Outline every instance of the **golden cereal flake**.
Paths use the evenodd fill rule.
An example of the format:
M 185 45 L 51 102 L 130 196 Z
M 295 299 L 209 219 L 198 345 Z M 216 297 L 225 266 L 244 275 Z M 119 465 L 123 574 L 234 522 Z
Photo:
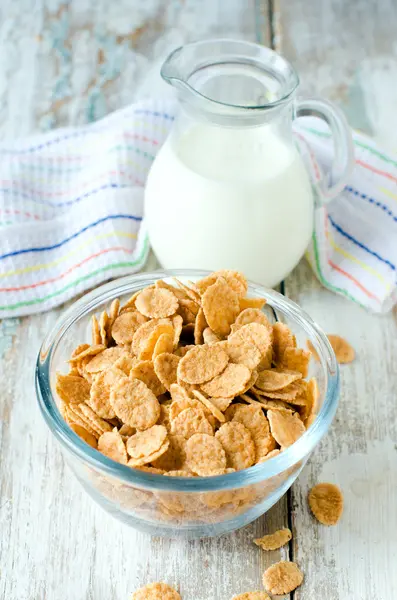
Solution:
M 210 327 L 206 327 L 203 331 L 202 335 L 203 337 L 203 342 L 206 344 L 210 345 L 218 342 L 222 340 L 221 339 L 215 332 L 214 333 Z
M 297 413 L 292 413 L 289 411 L 282 411 L 268 410 L 267 415 L 270 425 L 271 433 L 278 444 L 283 448 L 289 447 L 300 438 L 305 431 L 305 427 Z
M 128 438 L 126 446 L 128 454 L 130 457 L 136 460 L 144 458 L 144 459 L 156 452 L 162 447 L 167 438 L 167 429 L 162 425 L 155 425 L 143 431 L 139 431 L 130 437 Z M 149 460 L 145 460 L 142 464 L 146 462 L 152 462 Z
M 301 348 L 288 347 L 285 351 L 282 360 L 282 366 L 286 369 L 300 372 L 304 378 L 307 377 L 311 353 Z
M 312 343 L 310 340 L 307 340 L 306 343 L 308 349 L 311 353 L 311 354 L 314 359 L 314 360 L 318 362 L 320 360 L 318 352 L 317 352 Z
M 272 392 L 280 390 L 288 386 L 289 384 L 302 378 L 302 374 L 297 371 L 274 369 L 261 371 L 256 382 L 256 387 L 266 392 Z
M 310 490 L 308 497 L 309 506 L 313 514 L 320 523 L 330 526 L 336 524 L 339 520 L 343 511 L 343 496 L 339 487 L 330 483 L 319 483 Z
M 128 466 L 133 467 L 137 467 L 142 466 L 156 460 L 157 459 L 167 452 L 170 443 L 168 437 L 159 449 L 155 451 L 151 454 L 136 459 L 132 457 L 128 462 Z
M 220 411 L 221 411 L 223 414 L 232 402 L 234 398 L 235 397 L 216 397 L 218 398 L 211 397 L 210 400 L 213 405 Z
M 282 400 L 293 403 L 299 405 L 303 405 L 307 403 L 306 396 L 306 392 L 307 382 L 301 379 L 293 382 L 286 387 L 280 390 L 272 392 L 264 391 L 259 389 L 255 385 L 255 390 L 259 395 L 263 395 L 271 399 L 277 399 Z
M 92 344 L 93 346 L 100 345 L 102 344 L 102 340 L 98 321 L 95 315 L 92 315 Z
M 172 401 L 188 401 L 189 399 L 189 395 L 186 389 L 179 384 L 175 383 L 170 385 L 170 392 Z
M 206 328 L 207 328 L 207 324 L 204 313 L 203 309 L 200 307 L 195 320 L 194 331 L 194 341 L 196 345 L 202 344 L 203 342 L 203 333 Z
M 291 412 L 295 412 L 295 408 L 290 404 L 282 400 L 274 399 L 269 399 L 258 394 L 256 394 L 254 389 L 253 393 L 256 397 L 261 405 L 262 405 L 263 409 L 268 410 L 283 411 L 288 410 Z
M 172 326 L 171 320 L 167 318 L 163 319 L 152 319 L 143 323 L 138 327 L 133 335 L 131 346 L 131 352 L 138 357 L 147 345 L 147 341 L 153 332 L 157 329 L 159 325 L 167 324 Z M 154 342 L 153 347 L 153 351 L 156 342 L 158 338 L 158 335 Z M 166 332 L 169 332 L 168 328 L 166 331 L 161 331 L 159 335 Z
M 284 595 L 291 592 L 301 585 L 303 581 L 303 575 L 296 564 L 293 562 L 281 561 L 274 564 L 265 571 L 263 575 L 263 583 L 266 590 L 273 595 Z
M 111 335 L 118 345 L 124 345 L 131 344 L 134 334 L 140 326 L 147 322 L 147 318 L 136 310 L 132 312 L 124 312 L 117 317 L 114 322 L 111 329 Z
M 57 372 L 56 389 L 57 393 L 62 400 L 67 403 L 76 403 L 76 404 L 87 401 L 90 396 L 90 385 L 83 377 L 72 375 L 65 375 Z
M 137 469 L 138 470 L 158 475 L 164 475 L 166 471 L 154 467 L 145 465 L 135 466 L 131 464 L 127 463 L 127 466 L 129 466 Z
M 212 400 L 204 396 L 201 392 L 197 390 L 193 390 L 193 393 L 196 397 L 212 414 L 218 421 L 223 422 L 226 420 L 223 414 L 212 401 Z
M 247 592 L 233 597 L 232 600 L 271 600 L 270 598 L 265 592 L 261 591 L 256 591 L 252 592 Z
M 238 295 L 227 283 L 222 277 L 219 277 L 214 284 L 207 288 L 202 297 L 202 306 L 206 320 L 210 328 L 219 335 L 224 336 L 229 335 L 231 325 L 235 320 L 240 310 L 239 305 Z
M 146 340 L 142 343 L 140 351 L 137 357 L 141 360 L 151 360 L 153 356 L 156 345 L 160 337 L 164 334 L 171 336 L 173 336 L 174 332 L 172 324 L 170 322 L 166 323 L 159 323 L 149 335 Z
M 178 308 L 178 300 L 173 292 L 164 288 L 148 287 L 141 291 L 135 300 L 135 304 L 138 311 L 145 316 L 151 318 L 165 318 L 174 315 Z
M 227 422 L 220 427 L 215 436 L 222 446 L 225 451 L 227 460 L 227 466 L 237 470 L 241 470 L 252 466 L 255 462 L 255 458 L 256 454 L 254 442 L 248 429 L 242 423 L 236 422 Z
M 105 455 L 115 461 L 123 464 L 127 464 L 127 454 L 124 442 L 121 437 L 118 431 L 115 428 L 115 430 L 108 432 L 103 433 L 100 437 L 98 441 L 98 450 Z
M 141 588 L 132 594 L 131 600 L 182 600 L 180 594 L 174 589 L 165 583 L 151 583 Z
M 85 368 L 86 371 L 91 374 L 100 372 L 112 366 L 116 360 L 120 358 L 125 355 L 129 356 L 125 349 L 118 347 L 112 347 L 104 350 L 94 356 L 88 363 Z
M 119 431 L 120 435 L 128 437 L 135 434 L 136 433 L 136 429 L 126 424 L 124 424 L 120 427 Z
M 258 323 L 263 325 L 272 333 L 272 325 L 269 321 L 264 313 L 260 309 L 256 308 L 247 308 L 240 312 L 234 324 L 237 326 L 242 326 L 251 323 Z
M 351 363 L 355 358 L 355 351 L 351 345 L 342 337 L 338 335 L 334 334 L 328 334 L 327 336 L 332 347 L 335 353 L 336 358 L 339 364 L 344 364 Z
M 270 459 L 279 455 L 281 451 L 280 449 L 274 449 L 257 461 L 259 463 L 257 464 L 262 463 Z
M 121 307 L 119 311 L 120 315 L 121 314 L 130 309 L 135 310 L 135 301 L 141 290 L 137 290 L 139 291 L 133 293 L 129 298 Z
M 219 278 L 223 278 L 231 289 L 235 291 L 239 298 L 245 297 L 248 287 L 245 276 L 241 272 L 230 270 L 220 270 L 210 274 L 210 275 L 196 283 L 196 287 L 200 294 L 203 294 L 209 286 L 213 285 Z
M 109 312 L 109 321 L 110 329 L 118 316 L 120 308 L 120 300 L 117 298 L 112 301 Z
M 272 358 L 272 334 L 266 326 L 260 323 L 251 323 L 241 326 L 232 336 L 236 335 L 237 336 L 244 339 L 248 342 L 257 347 L 261 354 L 261 360 L 258 366 L 258 369 L 262 370 L 270 367 Z
M 177 356 L 173 354 L 167 353 L 163 353 L 155 358 L 154 363 L 154 369 L 157 376 L 160 381 L 168 391 L 170 391 L 171 385 L 177 383 L 177 372 L 179 364 L 181 359 Z
M 190 470 L 200 476 L 209 476 L 220 471 L 224 471 L 226 467 L 226 454 L 219 440 L 210 435 L 203 433 L 196 433 L 190 437 L 186 443 L 186 463 Z
M 239 298 L 240 307 L 240 311 L 242 311 L 248 308 L 252 308 L 261 309 L 265 306 L 266 302 L 267 302 L 265 298 L 264 298 L 243 297 L 245 298 Z
M 129 375 L 131 379 L 139 379 L 152 391 L 155 396 L 159 396 L 165 393 L 166 389 L 159 379 L 154 369 L 154 365 L 152 361 L 147 360 L 145 361 L 138 361 L 132 368 Z
M 226 350 L 232 363 L 243 364 L 251 370 L 256 369 L 261 361 L 262 356 L 258 347 L 253 343 L 248 334 L 248 331 L 242 327 L 242 328 L 229 335 L 227 342 Z
M 174 344 L 174 348 L 177 348 L 180 338 L 182 331 L 183 324 L 183 320 L 182 316 L 177 314 L 172 317 L 172 324 L 174 331 L 174 338 L 173 340 Z
M 243 424 L 251 434 L 255 447 L 255 460 L 258 461 L 260 460 L 276 447 L 275 441 L 270 432 L 269 422 L 262 409 L 259 407 L 251 405 L 240 405 L 236 410 L 232 418 L 232 422 L 238 422 Z
M 194 329 L 195 320 L 199 310 L 199 305 L 192 300 L 188 299 L 183 299 L 179 301 L 178 314 L 182 317 L 184 325 L 191 325 Z
M 166 471 L 174 471 L 183 470 L 186 463 L 186 440 L 183 436 L 176 434 L 168 434 L 169 448 L 163 455 L 152 462 L 153 467 Z
M 99 327 L 101 338 L 102 343 L 105 347 L 108 346 L 109 338 L 109 317 L 106 311 L 103 311 L 100 316 L 99 323 Z
M 70 358 L 68 362 L 73 364 L 79 362 L 83 359 L 94 356 L 100 353 L 105 350 L 105 346 L 101 344 L 91 346 L 87 344 L 81 344 L 75 349 Z
M 149 428 L 155 424 L 160 416 L 160 405 L 156 397 L 150 389 L 141 381 L 137 379 L 123 379 L 112 391 L 110 397 L 110 402 L 117 416 L 124 423 L 139 430 L 144 430 Z
M 122 379 L 126 376 L 124 372 L 119 369 L 113 367 L 97 374 L 93 381 L 90 392 L 90 397 L 87 403 L 98 416 L 104 419 L 111 419 L 116 416 L 114 411 L 110 404 L 110 397 L 111 389 Z
M 266 551 L 272 551 L 280 548 L 289 542 L 292 538 L 292 534 L 289 528 L 284 528 L 277 531 L 271 534 L 266 535 L 261 538 L 255 539 L 253 540 L 255 544 L 261 548 Z
M 89 445 L 95 449 L 97 448 L 97 440 L 96 436 L 91 433 L 84 427 L 75 423 L 71 423 L 70 428 L 84 441 Z
M 83 414 L 79 408 L 79 405 L 63 404 L 62 409 L 62 415 L 69 426 L 78 425 L 83 428 L 87 430 L 92 436 L 98 439 L 102 432 L 92 426 L 91 426 L 90 422 Z M 109 427 L 110 431 L 111 429 L 110 425 Z
M 174 277 L 173 279 L 177 284 L 186 294 L 188 298 L 192 300 L 198 304 L 200 303 L 201 299 L 200 293 L 191 287 L 188 286 L 176 278 Z
M 245 388 L 251 377 L 251 371 L 244 364 L 239 364 L 229 363 L 222 373 L 213 378 L 208 382 L 201 385 L 201 389 L 209 396 L 214 397 L 227 397 L 236 396 L 244 391 Z M 216 346 L 210 346 L 210 348 L 216 348 Z
M 162 333 L 159 337 L 154 348 L 152 358 L 153 360 L 158 356 L 163 353 L 172 353 L 174 348 L 174 334 L 168 333 Z
M 200 345 L 192 348 L 187 353 L 180 361 L 178 367 L 178 377 L 187 383 L 194 384 L 200 384 L 212 379 L 224 370 L 229 360 L 227 353 L 220 347 L 216 345 Z
M 282 361 L 286 348 L 290 347 L 295 348 L 296 346 L 296 341 L 295 337 L 292 333 L 288 326 L 281 322 L 278 322 L 273 325 L 273 342 L 274 360 L 277 365 Z
M 133 367 L 138 361 L 138 359 L 130 354 L 129 353 L 125 353 L 118 359 L 113 363 L 113 368 L 116 368 L 122 371 L 128 377 Z
M 197 433 L 204 433 L 213 436 L 213 428 L 202 409 L 198 408 L 188 407 L 180 412 L 171 422 L 171 433 L 181 435 L 187 439 Z
M 171 430 L 171 424 L 169 414 L 170 409 L 169 405 L 164 403 L 165 404 L 160 404 L 160 416 L 156 424 L 160 424 L 165 426 L 168 432 L 169 431 Z
M 79 411 L 82 416 L 89 424 L 89 425 L 101 435 L 102 433 L 107 432 L 112 430 L 112 426 L 105 420 L 101 418 L 85 403 L 82 403 L 76 407 Z

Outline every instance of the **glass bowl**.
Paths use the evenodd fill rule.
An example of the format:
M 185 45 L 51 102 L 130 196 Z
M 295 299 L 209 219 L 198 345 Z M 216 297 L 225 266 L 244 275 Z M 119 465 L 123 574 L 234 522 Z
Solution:
M 120 520 L 138 529 L 158 536 L 194 538 L 214 536 L 235 530 L 251 522 L 270 509 L 290 487 L 304 466 L 311 453 L 328 430 L 336 411 L 339 392 L 339 373 L 336 358 L 326 336 L 307 314 L 294 303 L 275 291 L 250 282 L 248 292 L 249 296 L 266 298 L 267 302 L 263 310 L 272 322 L 279 320 L 285 322 L 297 337 L 298 345 L 304 347 L 309 339 L 319 357 L 318 361 L 311 360 L 309 375 L 317 378 L 320 395 L 318 417 L 298 441 L 275 457 L 248 469 L 224 475 L 201 478 L 168 477 L 137 470 L 115 462 L 83 442 L 69 427 L 59 412 L 55 387 L 56 371 L 64 371 L 71 353 L 76 346 L 90 339 L 91 315 L 106 309 L 114 298 L 125 299 L 141 288 L 153 284 L 156 280 L 177 277 L 182 281 L 195 280 L 207 276 L 207 271 L 185 270 L 159 271 L 129 276 L 108 283 L 86 295 L 66 310 L 44 340 L 38 357 L 36 371 L 36 392 L 41 411 L 48 426 L 60 444 L 66 461 L 84 488 L 99 505 Z

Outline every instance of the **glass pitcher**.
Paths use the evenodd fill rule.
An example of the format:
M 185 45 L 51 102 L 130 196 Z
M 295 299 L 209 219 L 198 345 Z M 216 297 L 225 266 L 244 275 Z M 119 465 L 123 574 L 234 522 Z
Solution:
M 174 51 L 162 65 L 161 76 L 176 88 L 180 109 L 170 134 L 154 161 L 148 176 L 145 193 L 145 217 L 152 248 L 164 268 L 235 269 L 243 271 L 250 280 L 271 287 L 277 284 L 296 266 L 308 245 L 313 229 L 314 196 L 309 177 L 293 139 L 292 120 L 298 116 L 314 115 L 324 119 L 332 131 L 335 151 L 332 172 L 319 183 L 319 198 L 333 197 L 343 188 L 353 165 L 353 153 L 351 135 L 342 113 L 329 103 L 321 100 L 296 101 L 299 79 L 292 66 L 274 51 L 253 43 L 220 39 L 189 44 Z

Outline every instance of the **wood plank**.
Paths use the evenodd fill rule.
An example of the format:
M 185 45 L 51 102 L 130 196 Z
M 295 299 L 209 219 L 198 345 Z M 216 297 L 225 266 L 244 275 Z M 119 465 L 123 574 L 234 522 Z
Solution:
M 0 324 L 0 380 L 3 384 L 0 406 L 0 599 L 21 600 L 126 600 L 134 589 L 151 581 L 164 580 L 180 588 L 184 600 L 212 600 L 216 598 L 231 598 L 234 594 L 261 587 L 261 575 L 267 565 L 288 554 L 288 550 L 266 554 L 252 544 L 252 539 L 286 525 L 288 519 L 285 498 L 264 517 L 236 533 L 216 539 L 189 542 L 151 538 L 119 523 L 94 504 L 69 471 L 36 406 L 33 371 L 41 341 L 63 308 L 45 314 L 19 320 L 8 320 Z M 84 122 L 96 118 L 133 100 L 138 93 L 148 93 L 158 80 L 157 70 L 162 57 L 175 46 L 194 39 L 222 36 L 269 42 L 267 0 L 249 2 L 212 0 L 175 2 L 139 2 L 126 0 L 120 5 L 101 0 L 88 0 L 82 5 L 78 3 L 56 5 L 45 0 L 29 18 L 11 2 L 2 3 L 4 30 L 0 40 L 2 55 L 12 57 L 12 71 L 6 61 L 0 69 L 0 113 L 3 117 L 1 131 L 4 138 L 24 135 L 34 130 Z M 156 268 L 156 261 L 151 256 L 146 269 Z M 26 73 L 22 87 L 17 73 Z M 17 47 L 20 39 L 24 40 L 21 52 Z
M 395 507 L 397 500 L 397 454 L 396 407 L 394 389 L 396 381 L 396 311 L 384 317 L 371 315 L 350 302 L 323 289 L 313 276 L 307 264 L 303 262 L 285 282 L 285 294 L 300 304 L 327 332 L 342 334 L 357 350 L 357 359 L 353 364 L 341 367 L 342 391 L 338 412 L 330 433 L 316 451 L 292 490 L 291 498 L 294 535 L 292 555 L 305 573 L 305 583 L 294 593 L 295 600 L 316 600 L 321 597 L 331 600 L 343 600 L 348 597 L 360 600 L 387 600 L 391 590 L 397 590 L 397 573 L 393 568 L 397 555 L 396 537 L 397 519 Z M 390 1 L 346 3 L 338 0 L 331 2 L 311 0 L 291 3 L 276 2 L 273 26 L 278 50 L 293 62 L 302 79 L 302 94 L 322 95 L 342 104 L 352 125 L 367 131 L 387 146 L 395 147 L 397 118 L 394 108 L 396 99 L 392 84 L 396 66 L 396 50 L 391 44 L 397 24 L 396 4 Z M 331 481 L 341 485 L 345 498 L 345 511 L 340 524 L 334 528 L 326 528 L 315 521 L 308 510 L 306 497 L 311 486 L 320 481 Z

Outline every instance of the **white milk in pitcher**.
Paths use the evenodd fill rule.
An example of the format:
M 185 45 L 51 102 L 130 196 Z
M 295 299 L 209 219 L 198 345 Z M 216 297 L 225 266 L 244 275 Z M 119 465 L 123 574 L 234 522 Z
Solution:
M 271 287 L 280 282 L 298 262 L 309 243 L 313 224 L 313 202 L 311 186 L 304 165 L 292 142 L 283 140 L 271 125 L 248 128 L 228 128 L 198 123 L 178 137 L 174 132 L 161 149 L 153 164 L 147 180 L 145 196 L 145 215 L 151 244 L 158 259 L 164 268 L 196 268 L 214 270 L 226 268 L 241 270 L 250 280 Z

